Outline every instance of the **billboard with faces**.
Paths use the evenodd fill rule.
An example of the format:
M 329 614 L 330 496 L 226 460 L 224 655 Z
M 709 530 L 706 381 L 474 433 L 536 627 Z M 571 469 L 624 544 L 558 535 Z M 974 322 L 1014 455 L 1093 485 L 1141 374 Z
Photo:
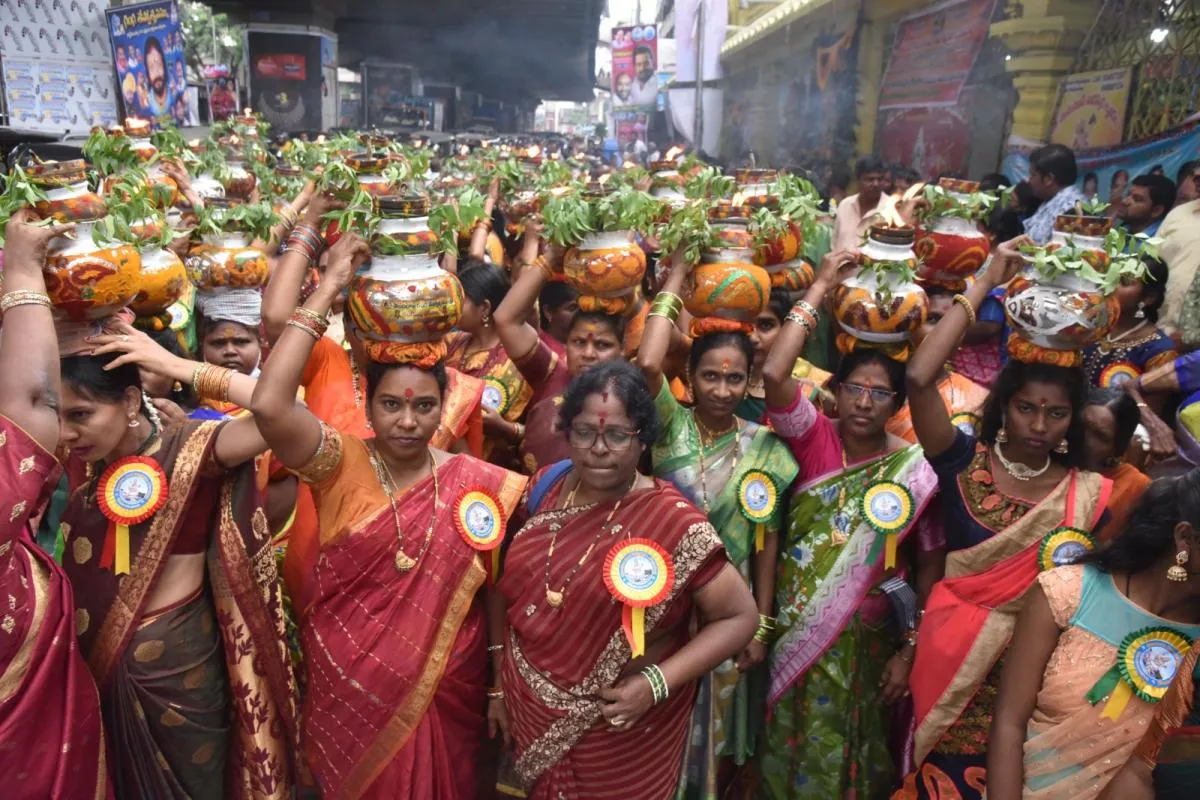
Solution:
M 612 92 L 614 108 L 651 108 L 657 106 L 659 89 L 657 72 L 658 56 L 658 41 L 656 24 L 639 26 L 623 26 L 613 28 L 611 45 L 612 59 Z
M 194 114 L 188 103 L 183 37 L 177 3 L 173 0 L 114 8 L 107 11 L 108 25 L 123 117 L 134 117 L 150 120 L 155 124 L 171 121 L 180 126 L 195 125 Z

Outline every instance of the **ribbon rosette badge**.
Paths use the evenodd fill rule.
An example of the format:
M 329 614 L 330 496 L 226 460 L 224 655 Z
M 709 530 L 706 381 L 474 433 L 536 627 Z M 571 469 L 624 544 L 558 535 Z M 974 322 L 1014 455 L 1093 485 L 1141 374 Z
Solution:
M 484 406 L 497 413 L 502 414 L 506 412 L 510 404 L 510 394 L 506 386 L 496 378 L 489 376 L 484 379 L 485 384 L 481 400 Z
M 102 474 L 96 489 L 98 507 L 110 523 L 101 555 L 100 566 L 113 569 L 114 574 L 128 574 L 130 570 L 130 526 L 141 523 L 155 514 L 168 499 L 168 477 L 156 460 L 140 456 L 133 456 L 117 460 Z
M 895 566 L 898 537 L 899 532 L 905 529 L 914 517 L 914 501 L 912 495 L 906 487 L 891 481 L 876 481 L 870 485 L 864 493 L 862 500 L 862 513 L 867 523 L 885 539 L 885 559 L 884 568 L 889 569 Z M 873 562 L 878 553 L 876 545 L 868 555 L 868 559 Z
M 950 420 L 953 425 L 968 435 L 973 436 L 977 436 L 980 422 L 980 417 L 974 413 L 968 412 L 960 412 L 953 415 Z
M 1133 363 L 1126 361 L 1118 361 L 1107 366 L 1101 371 L 1098 382 L 1100 387 L 1109 388 L 1120 388 L 1130 381 L 1138 379 L 1142 373 Z
M 1073 527 L 1059 527 L 1050 532 L 1044 539 L 1039 552 L 1039 563 L 1042 570 L 1047 570 L 1075 563 L 1083 556 L 1095 549 L 1094 538 L 1087 532 Z
M 773 478 L 767 473 L 757 470 L 751 470 L 744 475 L 739 482 L 737 489 L 739 509 L 744 517 L 755 525 L 755 552 L 763 551 L 765 543 L 765 527 L 776 514 L 779 503 L 779 492 Z
M 604 581 L 612 596 L 624 604 L 622 624 L 634 658 L 645 653 L 645 609 L 666 599 L 674 582 L 674 568 L 668 553 L 657 543 L 644 539 L 629 539 L 613 546 L 607 555 L 604 565 Z
M 498 502 L 492 495 L 481 489 L 467 490 L 460 496 L 455 505 L 455 524 L 462 538 L 475 550 L 492 553 L 492 577 L 494 582 L 497 576 L 498 568 L 499 545 L 502 541 L 507 522 L 505 515 Z
M 1151 704 L 1159 703 L 1177 674 L 1185 652 L 1191 648 L 1192 640 L 1184 634 L 1165 626 L 1152 626 L 1129 634 L 1118 648 L 1117 663 L 1100 678 L 1085 697 L 1093 706 L 1107 698 L 1101 717 L 1115 720 L 1119 719 L 1125 708 L 1134 695 Z

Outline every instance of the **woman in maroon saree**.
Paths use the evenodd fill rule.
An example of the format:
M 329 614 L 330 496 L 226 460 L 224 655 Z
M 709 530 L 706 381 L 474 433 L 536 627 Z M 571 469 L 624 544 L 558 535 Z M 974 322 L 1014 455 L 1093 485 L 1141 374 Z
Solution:
M 47 242 L 62 231 L 62 227 L 34 227 L 35 216 L 22 210 L 7 223 L 4 273 L 3 324 L 0 342 L 0 454 L 0 595 L 9 599 L 0 616 L 0 769 L 6 798 L 36 800 L 44 798 L 112 798 L 97 690 L 77 645 L 71 587 L 61 569 L 33 542 L 29 519 L 40 509 L 42 494 L 52 486 L 60 468 L 52 454 L 59 437 L 58 413 L 50 400 L 58 394 L 60 382 L 55 334 L 42 274 Z
M 79 642 L 100 692 L 118 798 L 290 798 L 294 781 L 295 707 L 294 682 L 284 642 L 283 615 L 270 532 L 255 483 L 253 458 L 267 448 L 250 417 L 226 421 L 191 421 L 162 429 L 142 394 L 138 367 L 185 383 L 196 382 L 199 396 L 248 405 L 255 379 L 229 370 L 179 359 L 127 325 L 114 334 L 92 338 L 96 354 L 63 358 L 62 441 L 87 468 L 86 477 L 72 484 L 60 527 L 64 568 L 74 587 Z M 141 509 L 144 518 L 129 520 L 125 530 L 109 521 L 116 508 Z M 161 490 L 162 505 L 146 503 L 156 484 Z
M 560 421 L 570 443 L 572 459 L 539 472 L 524 506 L 529 519 L 511 541 L 499 585 L 507 627 L 502 678 L 518 776 L 533 798 L 663 800 L 674 795 L 679 782 L 697 679 L 722 661 L 742 651 L 759 623 L 752 594 L 725 555 L 721 541 L 705 517 L 670 484 L 636 473 L 640 453 L 657 437 L 657 421 L 650 393 L 640 372 L 625 361 L 614 361 L 593 367 L 578 376 L 565 395 Z M 661 595 L 644 611 L 645 655 L 633 657 L 621 602 L 615 602 L 606 584 L 607 556 L 633 547 L 658 552 L 668 568 L 661 576 Z M 694 617 L 701 627 L 693 636 L 688 631 Z
M 302 731 L 307 763 L 326 797 L 467 800 L 476 796 L 475 768 L 488 705 L 487 643 L 499 637 L 489 632 L 481 593 L 493 560 L 487 548 L 498 549 L 506 520 L 518 503 L 526 478 L 465 455 L 452 455 L 428 446 L 440 422 L 446 380 L 441 343 L 393 348 L 393 354 L 412 361 L 367 367 L 367 410 L 376 436 L 365 440 L 335 430 L 292 401 L 322 319 L 355 270 L 353 261 L 364 256 L 365 244 L 348 234 L 332 249 L 324 280 L 293 319 L 307 323 L 286 328 L 262 374 L 251 405 L 258 425 L 278 457 L 312 487 L 321 537 L 310 580 L 311 595 L 299 618 L 308 676 Z M 495 653 L 492 674 L 498 673 L 499 657 Z

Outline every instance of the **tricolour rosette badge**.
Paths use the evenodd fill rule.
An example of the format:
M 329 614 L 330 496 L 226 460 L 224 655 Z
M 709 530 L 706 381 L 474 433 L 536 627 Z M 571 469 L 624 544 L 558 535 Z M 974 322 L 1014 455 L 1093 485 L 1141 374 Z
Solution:
M 645 653 L 645 609 L 666 599 L 674 583 L 674 568 L 669 555 L 661 546 L 650 540 L 635 538 L 616 543 L 608 553 L 603 566 L 605 583 L 612 595 L 624 605 L 622 620 L 623 628 L 634 658 Z
M 1128 634 L 1118 648 L 1117 663 L 1100 678 L 1085 697 L 1093 705 L 1106 700 L 1101 717 L 1117 721 L 1134 695 L 1153 705 L 1162 699 L 1178 672 L 1185 653 L 1192 647 L 1192 639 L 1168 626 L 1152 626 Z
M 775 517 L 779 507 L 779 491 L 771 475 L 759 470 L 749 470 L 740 480 L 737 489 L 739 509 L 743 516 L 755 525 L 755 553 L 764 549 L 766 525 Z
M 115 574 L 130 574 L 130 527 L 151 518 L 166 502 L 168 495 L 168 477 L 157 461 L 143 456 L 130 456 L 116 461 L 105 470 L 97 484 L 96 494 L 98 506 L 109 524 L 99 566 L 112 569 Z
M 1053 529 L 1043 540 L 1039 553 L 1039 563 L 1042 571 L 1072 564 L 1095 549 L 1095 541 L 1089 533 L 1080 529 L 1066 526 Z
M 865 521 L 884 538 L 885 561 L 884 568 L 889 569 L 896 565 L 898 534 L 912 522 L 914 515 L 914 500 L 910 491 L 899 483 L 881 480 L 873 482 L 863 494 L 861 508 Z M 873 547 L 867 558 L 873 563 L 879 548 Z
M 507 520 L 501 505 L 493 495 L 482 489 L 468 489 L 461 494 L 455 504 L 455 525 L 465 542 L 477 551 L 491 553 L 491 577 L 493 582 L 498 578 L 500 545 L 503 540 Z

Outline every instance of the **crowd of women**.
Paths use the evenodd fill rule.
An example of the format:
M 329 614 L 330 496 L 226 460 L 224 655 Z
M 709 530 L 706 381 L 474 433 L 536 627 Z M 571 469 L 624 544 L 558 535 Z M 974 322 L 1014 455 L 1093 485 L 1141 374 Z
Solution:
M 1135 428 L 1197 382 L 1185 357 L 1119 389 L 1098 387 L 1086 369 L 1009 360 L 987 387 L 948 369 L 980 323 L 978 310 L 1025 265 L 1018 240 L 1003 243 L 964 293 L 931 293 L 930 316 L 907 363 L 867 345 L 830 360 L 808 340 L 827 327 L 827 295 L 861 265 L 857 252 L 809 242 L 816 277 L 798 302 L 777 289 L 748 330 L 690 334 L 679 298 L 692 265 L 666 252 L 632 318 L 580 309 L 535 216 L 505 249 L 488 249 L 496 186 L 465 257 L 444 259 L 466 296 L 456 332 L 381 360 L 344 310 L 345 291 L 372 251 L 350 230 L 328 248 L 321 228 L 337 201 L 307 186 L 289 207 L 265 291 L 199 304 L 196 352 L 118 321 L 69 341 L 56 326 L 42 271 L 50 241 L 71 231 L 22 209 L 5 227 L 0 379 L 0 768 L 8 798 L 476 798 L 928 798 L 1187 798 L 1200 789 L 1200 714 L 1193 703 L 1200 643 L 1200 473 L 1188 469 L 1150 482 Z M 1166 278 L 1155 262 L 1144 280 L 1121 287 L 1121 307 L 1153 322 Z

